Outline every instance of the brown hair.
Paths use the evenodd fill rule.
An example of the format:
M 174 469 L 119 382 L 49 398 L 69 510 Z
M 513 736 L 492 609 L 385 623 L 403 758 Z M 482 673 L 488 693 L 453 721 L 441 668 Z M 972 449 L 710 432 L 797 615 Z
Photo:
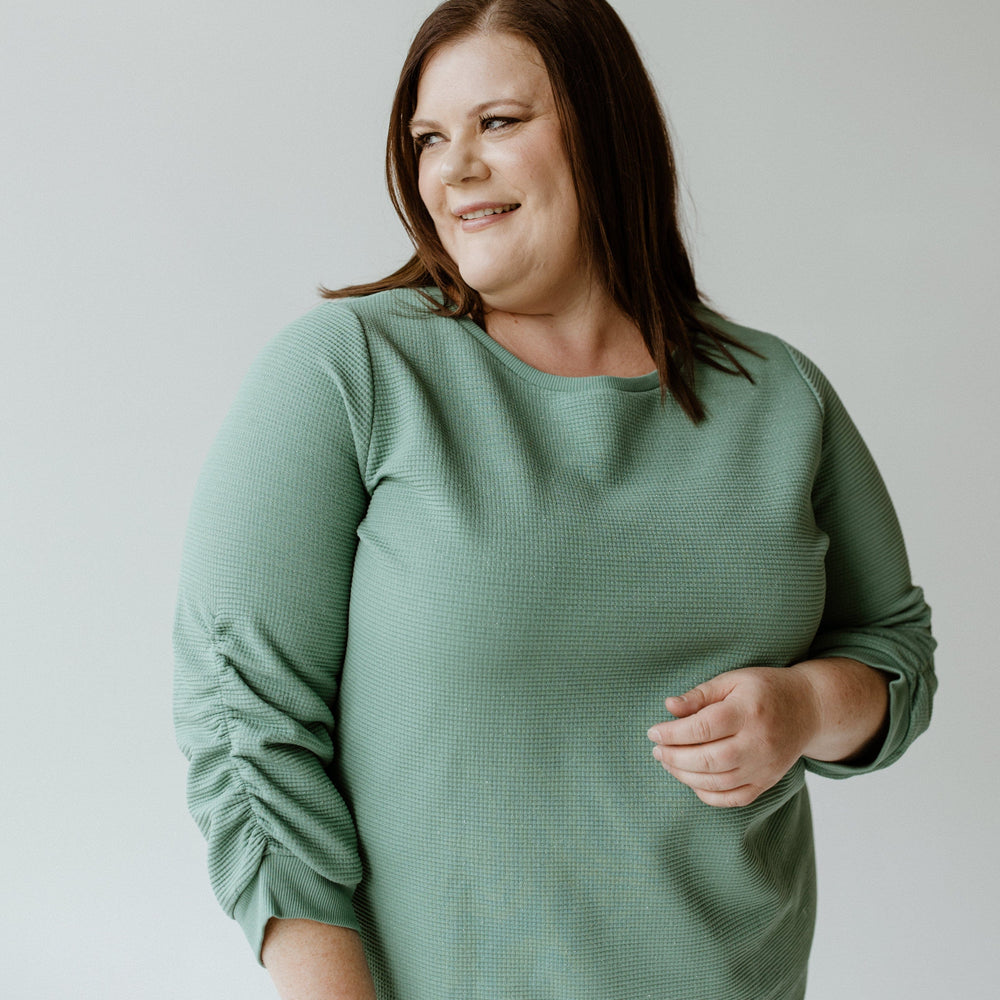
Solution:
M 750 349 L 709 322 L 679 227 L 675 163 L 662 108 L 633 41 L 622 21 L 605 0 L 445 0 L 430 14 L 416 34 L 400 75 L 391 112 L 386 155 L 386 174 L 391 200 L 417 252 L 402 268 L 378 281 L 320 293 L 329 298 L 371 294 L 388 289 L 438 287 L 444 304 L 429 300 L 434 311 L 441 315 L 469 316 L 482 325 L 485 310 L 479 294 L 462 280 L 457 267 L 442 246 L 418 189 L 418 157 L 409 129 L 423 66 L 437 47 L 475 33 L 507 33 L 521 36 L 537 48 L 549 75 L 580 205 L 582 248 L 619 308 L 637 325 L 656 364 L 663 394 L 670 391 L 693 421 L 701 420 L 705 411 L 695 391 L 695 368 L 698 361 L 754 381 L 729 348 Z

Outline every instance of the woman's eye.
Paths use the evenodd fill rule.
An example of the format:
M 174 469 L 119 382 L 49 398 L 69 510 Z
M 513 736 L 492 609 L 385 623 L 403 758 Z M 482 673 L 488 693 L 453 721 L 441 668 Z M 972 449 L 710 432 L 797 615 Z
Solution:
M 515 119 L 495 116 L 486 116 L 480 119 L 483 131 L 497 131 L 509 125 L 514 123 Z
M 437 133 L 424 133 L 413 136 L 413 142 L 418 151 L 421 151 L 439 143 L 442 139 L 441 135 Z

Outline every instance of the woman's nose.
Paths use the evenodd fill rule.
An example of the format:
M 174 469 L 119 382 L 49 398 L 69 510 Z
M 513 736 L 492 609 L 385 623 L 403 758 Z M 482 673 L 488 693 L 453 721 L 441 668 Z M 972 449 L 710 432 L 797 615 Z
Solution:
M 456 185 L 467 181 L 485 179 L 489 174 L 489 168 L 483 160 L 475 143 L 462 141 L 453 139 L 441 162 L 441 181 L 447 185 Z

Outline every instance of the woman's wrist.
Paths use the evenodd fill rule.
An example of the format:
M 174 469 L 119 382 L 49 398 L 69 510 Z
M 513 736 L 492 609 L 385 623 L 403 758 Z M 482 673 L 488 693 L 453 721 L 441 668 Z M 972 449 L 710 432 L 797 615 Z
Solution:
M 261 957 L 282 1000 L 376 1000 L 373 983 L 358 933 L 352 929 L 304 919 L 270 919 L 266 927 Z
M 790 667 L 807 682 L 813 723 L 810 727 L 811 732 L 802 751 L 802 756 L 825 762 L 860 762 L 876 757 L 887 728 L 889 699 L 888 692 L 889 679 L 886 674 L 859 661 L 842 657 L 832 657 L 804 661 Z

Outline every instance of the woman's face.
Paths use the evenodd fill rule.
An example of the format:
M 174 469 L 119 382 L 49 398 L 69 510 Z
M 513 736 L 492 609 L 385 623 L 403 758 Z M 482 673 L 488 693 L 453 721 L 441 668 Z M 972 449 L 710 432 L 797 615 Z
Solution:
M 479 292 L 488 308 L 521 313 L 553 313 L 590 289 L 590 280 L 582 259 L 579 207 L 548 75 L 534 46 L 516 35 L 479 33 L 441 47 L 427 60 L 418 85 L 417 105 L 411 127 L 419 157 L 419 191 L 446 252 L 455 260 L 464 281 Z

